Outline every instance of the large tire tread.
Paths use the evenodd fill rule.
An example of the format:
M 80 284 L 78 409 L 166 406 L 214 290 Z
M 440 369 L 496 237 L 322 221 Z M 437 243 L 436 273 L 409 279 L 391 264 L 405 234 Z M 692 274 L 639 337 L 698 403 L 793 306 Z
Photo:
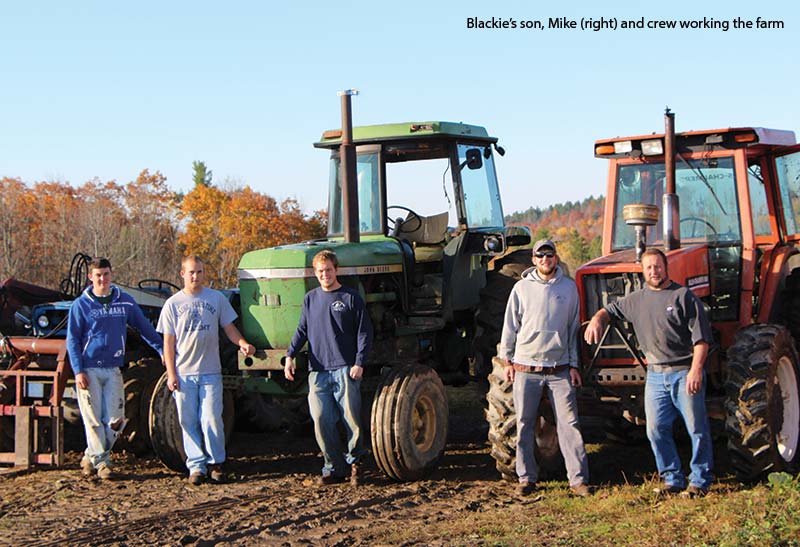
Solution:
M 398 481 L 413 481 L 423 477 L 437 466 L 444 452 L 447 435 L 448 406 L 446 394 L 441 379 L 431 368 L 420 364 L 407 364 L 394 367 L 383 380 L 374 399 L 370 420 L 373 451 L 377 465 L 387 476 Z M 422 416 L 420 410 L 426 411 Z M 421 440 L 416 437 L 422 435 Z
M 776 435 L 783 423 L 781 393 L 775 374 L 780 359 L 789 358 L 797 376 L 798 356 L 790 331 L 781 326 L 769 324 L 755 324 L 744 328 L 738 333 L 734 343 L 728 351 L 728 374 L 725 384 L 726 396 L 726 430 L 731 464 L 738 478 L 747 482 L 756 480 L 770 471 L 784 469 L 792 472 L 797 469 L 800 458 L 795 457 L 793 461 L 786 461 L 781 458 L 777 449 Z

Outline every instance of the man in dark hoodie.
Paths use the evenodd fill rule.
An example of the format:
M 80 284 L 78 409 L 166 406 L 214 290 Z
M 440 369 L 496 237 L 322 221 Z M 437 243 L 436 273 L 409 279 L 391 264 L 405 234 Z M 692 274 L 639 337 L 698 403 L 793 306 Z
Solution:
M 578 421 L 576 389 L 582 382 L 578 366 L 579 300 L 576 285 L 572 279 L 565 277 L 560 266 L 555 244 L 550 239 L 543 239 L 534 243 L 532 261 L 535 266 L 524 271 L 521 280 L 516 283 L 508 300 L 498 356 L 506 362 L 505 376 L 508 381 L 513 381 L 513 401 L 517 419 L 516 469 L 519 479 L 516 492 L 522 496 L 533 492 L 538 478 L 538 466 L 534 455 L 535 433 L 540 401 L 543 391 L 548 389 L 556 423 L 560 450 L 565 460 L 571 493 L 581 497 L 589 496 L 588 462 Z
M 99 479 L 115 479 L 115 474 L 111 464 L 110 453 L 112 446 L 124 428 L 124 390 L 121 367 L 125 365 L 125 345 L 128 325 L 136 329 L 147 343 L 163 356 L 162 340 L 132 297 L 111 284 L 112 274 L 110 261 L 105 258 L 94 258 L 89 265 L 89 278 L 92 284 L 73 302 L 69 313 L 66 343 L 70 362 L 75 378 L 78 402 L 86 434 L 87 446 L 81 465 L 83 475 L 90 476 L 96 469 Z

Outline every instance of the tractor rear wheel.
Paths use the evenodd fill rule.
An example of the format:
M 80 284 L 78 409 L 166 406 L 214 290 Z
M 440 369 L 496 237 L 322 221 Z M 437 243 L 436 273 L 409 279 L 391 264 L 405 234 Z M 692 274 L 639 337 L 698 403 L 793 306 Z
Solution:
M 732 465 L 739 479 L 749 481 L 757 479 L 767 471 L 776 470 L 796 471 L 800 465 L 800 372 L 798 356 L 790 332 L 780 325 L 756 324 L 744 328 L 737 335 L 734 343 L 729 351 L 728 376 L 725 386 L 727 397 L 726 405 L 728 445 Z
M 517 429 L 516 416 L 513 404 L 513 383 L 506 381 L 504 371 L 505 365 L 497 358 L 492 359 L 493 369 L 489 377 L 489 389 L 487 396 L 486 418 L 489 425 L 488 437 L 491 455 L 494 459 L 496 468 L 504 480 L 517 482 L 516 463 Z M 548 402 L 543 399 L 540 405 L 536 433 L 535 455 L 541 478 L 556 476 L 563 473 L 564 465 L 560 450 L 555 422 Z
M 149 407 L 149 430 L 152 446 L 156 455 L 167 468 L 180 473 L 186 473 L 187 469 L 185 464 L 186 458 L 183 444 L 182 433 L 174 398 L 166 383 L 167 376 L 165 372 L 155 385 Z M 226 445 L 230 442 L 233 433 L 234 415 L 234 398 L 232 390 L 224 389 L 223 394 L 223 417 Z
M 150 399 L 157 381 L 165 370 L 158 359 L 142 359 L 130 365 L 130 366 L 122 372 L 125 396 L 125 416 L 128 422 L 122 434 L 115 443 L 115 449 L 127 450 L 138 456 L 150 451 L 149 418 Z
M 387 476 L 399 481 L 410 481 L 419 479 L 437 466 L 444 452 L 448 428 L 448 404 L 445 390 L 440 378 L 431 368 L 418 364 L 396 366 L 383 380 L 378 388 L 373 402 L 370 421 L 370 431 L 373 451 L 377 465 Z
M 521 279 L 522 273 L 528 268 L 532 266 L 530 249 L 516 251 L 501 259 L 502 263 L 494 265 L 496 269 L 486 273 L 486 286 L 481 290 L 479 307 L 476 320 L 481 330 L 475 342 L 476 349 L 481 355 L 478 361 L 484 363 L 486 370 L 476 372 L 482 377 L 489 373 L 490 359 L 496 355 L 504 321 L 505 310 L 509 296 L 516 282 Z

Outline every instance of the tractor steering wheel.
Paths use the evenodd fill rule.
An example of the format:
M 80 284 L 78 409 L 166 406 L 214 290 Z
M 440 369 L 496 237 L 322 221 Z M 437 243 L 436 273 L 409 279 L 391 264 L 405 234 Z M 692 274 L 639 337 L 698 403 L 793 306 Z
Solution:
M 408 207 L 400 206 L 387 206 L 387 225 L 389 228 L 389 232 L 395 235 L 402 233 L 410 233 L 419 230 L 422 226 L 422 219 L 420 215 Z M 398 227 L 398 219 L 393 217 L 388 213 L 392 209 L 398 209 L 407 212 L 414 217 L 407 223 L 402 220 L 404 219 L 399 219 L 401 221 Z M 414 219 L 416 219 L 417 223 L 413 223 Z M 407 224 L 413 226 L 407 228 Z
M 718 233 L 715 227 L 711 223 L 704 219 L 697 217 L 685 217 L 679 220 L 681 225 L 685 222 L 692 222 L 692 230 L 691 235 L 687 235 L 687 237 L 697 237 L 700 235 L 697 230 L 698 225 L 704 225 L 710 229 L 712 233 L 716 236 Z M 682 236 L 685 234 L 681 234 Z

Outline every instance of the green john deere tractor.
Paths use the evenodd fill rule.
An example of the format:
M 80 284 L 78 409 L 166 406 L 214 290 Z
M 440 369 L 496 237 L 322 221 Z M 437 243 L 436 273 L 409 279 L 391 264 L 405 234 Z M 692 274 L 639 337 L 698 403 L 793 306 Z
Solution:
M 487 271 L 490 258 L 510 255 L 510 249 L 530 243 L 528 229 L 505 226 L 492 151 L 504 152 L 484 128 L 460 123 L 438 122 L 404 123 L 350 128 L 350 94 L 342 95 L 343 130 L 327 131 L 314 146 L 330 151 L 329 220 L 328 238 L 248 252 L 241 258 L 239 266 L 242 332 L 258 348 L 254 357 L 239 356 L 237 383 L 248 391 L 275 397 L 299 397 L 307 394 L 307 353 L 297 356 L 299 377 L 290 383 L 283 378 L 284 355 L 298 322 L 305 293 L 318 285 L 312 267 L 313 256 L 323 249 L 334 249 L 339 259 L 339 281 L 358 290 L 366 303 L 375 330 L 374 343 L 368 359 L 363 385 L 365 408 L 372 399 L 369 427 L 374 457 L 380 469 L 395 480 L 415 480 L 435 466 L 443 454 L 447 433 L 448 405 L 443 383 L 461 383 L 476 375 L 486 376 L 480 363 L 490 363 L 498 337 L 506 294 L 494 294 L 495 309 L 478 313 L 487 290 Z M 158 454 L 175 450 L 163 444 L 155 447 Z

